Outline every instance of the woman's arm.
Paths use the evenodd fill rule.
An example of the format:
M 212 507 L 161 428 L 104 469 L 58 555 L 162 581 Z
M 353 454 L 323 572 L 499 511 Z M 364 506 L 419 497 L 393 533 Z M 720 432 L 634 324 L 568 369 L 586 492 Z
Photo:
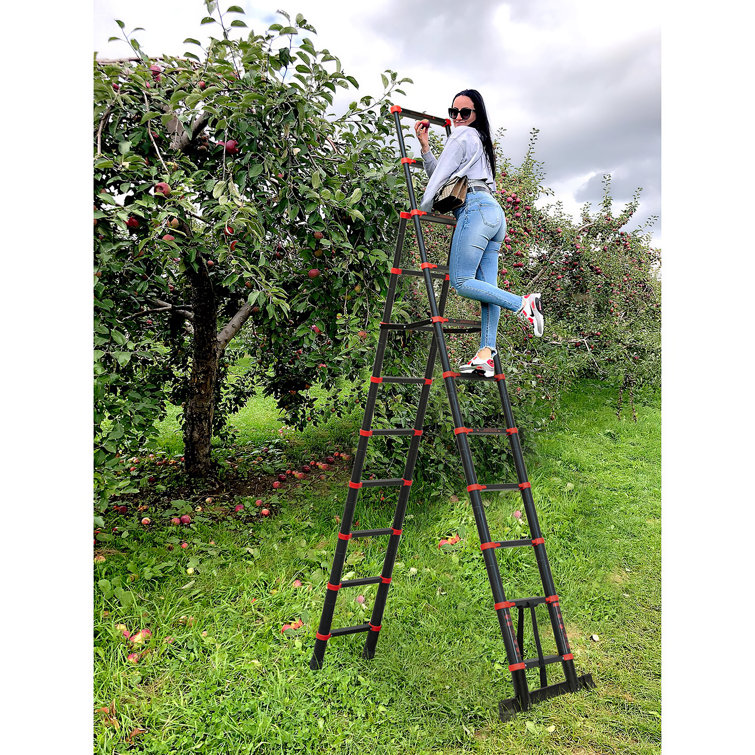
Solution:
M 437 161 L 432 157 L 434 164 L 428 171 L 426 156 L 423 154 L 423 160 L 430 179 L 418 209 L 428 212 L 432 210 L 432 203 L 436 193 L 450 177 L 456 173 L 472 153 L 468 152 L 469 146 L 465 151 L 465 145 L 471 145 L 469 138 L 463 131 L 467 131 L 467 127 L 457 129 L 449 138 L 446 145 Z M 475 138 L 476 134 L 470 137 Z

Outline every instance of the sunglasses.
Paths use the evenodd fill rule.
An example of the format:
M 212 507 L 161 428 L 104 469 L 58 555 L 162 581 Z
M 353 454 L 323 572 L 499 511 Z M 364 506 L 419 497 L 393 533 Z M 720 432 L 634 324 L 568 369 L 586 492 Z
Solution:
M 471 108 L 462 108 L 460 109 L 451 107 L 447 110 L 451 119 L 455 120 L 460 113 L 463 120 L 467 120 L 470 116 L 472 112 L 475 112 L 475 110 Z

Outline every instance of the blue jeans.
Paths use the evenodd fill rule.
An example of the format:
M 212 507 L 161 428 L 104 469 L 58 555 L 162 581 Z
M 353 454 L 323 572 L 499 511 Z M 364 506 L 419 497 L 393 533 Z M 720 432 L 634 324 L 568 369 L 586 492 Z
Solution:
M 468 193 L 465 204 L 453 212 L 457 220 L 450 253 L 450 284 L 461 296 L 481 302 L 481 349 L 487 347 L 496 353 L 496 337 L 501 307 L 516 312 L 522 307 L 523 298 L 497 287 L 499 251 L 506 232 L 506 219 L 502 208 L 490 193 L 479 191 Z

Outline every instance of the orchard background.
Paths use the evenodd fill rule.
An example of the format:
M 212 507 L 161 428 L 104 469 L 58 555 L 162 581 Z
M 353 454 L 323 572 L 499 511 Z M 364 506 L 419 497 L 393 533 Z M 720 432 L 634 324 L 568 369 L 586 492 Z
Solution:
M 255 395 L 274 396 L 288 426 L 300 428 L 358 407 L 374 352 L 399 215 L 407 200 L 392 134 L 391 97 L 410 81 L 387 70 L 380 96 L 358 96 L 340 117 L 327 114 L 337 88 L 355 89 L 359 83 L 342 72 L 338 58 L 303 35 L 316 32 L 302 16 L 239 40 L 230 39 L 230 30 L 245 26 L 239 5 L 222 13 L 210 2 L 204 22 L 219 31 L 206 50 L 190 38 L 183 57 L 147 58 L 136 37 L 117 22 L 132 54 L 123 60 L 94 61 L 94 213 L 95 481 L 100 511 L 117 495 L 139 490 L 125 458 L 146 448 L 170 405 L 179 406 L 186 478 L 200 482 L 224 473 L 213 457 L 213 437 L 232 447 L 228 418 Z M 535 157 L 537 130 L 533 129 L 529 149 L 520 166 L 506 157 L 504 134 L 498 133 L 498 197 L 507 215 L 507 235 L 502 249 L 500 285 L 517 292 L 542 291 L 547 321 L 545 338 L 535 340 L 515 317 L 502 317 L 499 344 L 519 425 L 537 431 L 555 417 L 560 395 L 579 378 L 596 378 L 615 386 L 618 407 L 632 401 L 634 388 L 660 380 L 660 256 L 647 229 L 625 230 L 639 204 L 640 190 L 622 212 L 614 213 L 608 176 L 601 207 L 585 206 L 577 220 L 566 213 L 545 184 L 546 169 Z M 430 409 L 417 475 L 448 488 L 440 462 L 453 443 L 442 391 L 437 391 Z M 415 334 L 393 351 L 396 374 L 418 372 L 429 343 Z M 423 291 L 409 283 L 397 304 L 397 316 L 427 317 Z M 378 409 L 380 418 L 393 423 L 413 414 L 413 403 L 402 393 Z M 429 253 L 446 262 L 448 231 L 427 229 Z M 472 338 L 450 337 L 451 359 L 467 358 L 476 346 Z M 477 303 L 452 296 L 448 307 L 459 316 L 475 317 Z M 497 410 L 482 391 L 474 401 L 481 418 Z M 375 452 L 386 461 L 395 448 Z M 417 247 L 409 233 L 406 254 Z

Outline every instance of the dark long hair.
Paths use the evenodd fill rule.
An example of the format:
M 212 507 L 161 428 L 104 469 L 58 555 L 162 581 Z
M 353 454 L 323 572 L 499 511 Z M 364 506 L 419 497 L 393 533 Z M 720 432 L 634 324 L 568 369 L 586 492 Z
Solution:
M 452 104 L 455 99 L 460 96 L 465 96 L 470 98 L 473 103 L 476 116 L 475 120 L 469 126 L 475 128 L 480 134 L 483 146 L 489 162 L 494 179 L 496 172 L 496 158 L 493 146 L 492 138 L 490 132 L 490 126 L 484 102 L 480 93 L 474 89 L 466 89 L 456 94 L 452 100 Z

